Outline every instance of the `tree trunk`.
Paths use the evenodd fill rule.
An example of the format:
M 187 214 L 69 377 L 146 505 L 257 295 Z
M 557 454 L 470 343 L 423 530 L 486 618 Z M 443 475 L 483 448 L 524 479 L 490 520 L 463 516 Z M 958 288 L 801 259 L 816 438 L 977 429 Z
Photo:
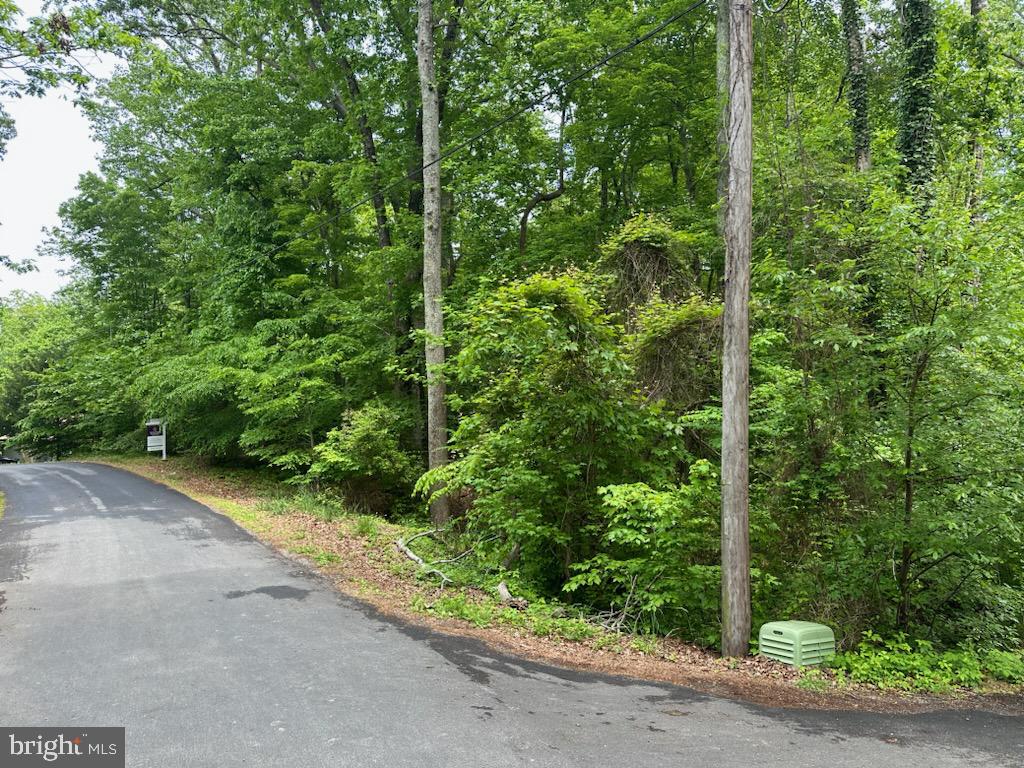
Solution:
M 909 538 L 909 531 L 913 521 L 914 491 L 914 482 L 912 474 L 914 458 L 913 442 L 914 436 L 913 409 L 909 411 L 904 454 L 904 502 L 902 523 L 906 538 L 902 541 L 900 559 L 897 575 L 897 585 L 899 596 L 896 617 L 896 626 L 900 632 L 908 631 L 911 608 L 910 581 L 910 573 L 913 557 L 913 546 Z
M 752 237 L 752 113 L 753 15 L 752 4 L 744 0 L 731 0 L 729 17 L 729 61 L 728 202 L 725 226 L 725 302 L 723 319 L 722 426 L 722 502 L 721 537 L 722 559 L 722 652 L 727 658 L 747 654 L 751 627 L 749 527 L 748 451 L 749 447 L 749 304 Z
M 914 447 L 916 427 L 918 422 L 917 409 L 918 398 L 921 386 L 927 374 L 932 356 L 927 351 L 917 354 L 906 398 L 907 406 L 907 418 L 905 432 L 903 475 L 903 486 L 904 498 L 902 524 L 904 535 L 901 547 L 900 563 L 897 573 L 897 584 L 899 595 L 896 618 L 897 628 L 901 631 L 906 631 L 909 627 L 912 604 L 911 590 L 912 582 L 910 572 L 914 554 L 914 546 L 911 537 L 911 530 L 913 523 L 915 494 L 914 471 L 915 452 Z
M 858 0 L 841 0 L 842 22 L 847 51 L 848 79 L 849 86 L 848 101 L 851 112 L 851 124 L 856 169 L 860 172 L 867 171 L 871 166 L 868 82 L 861 28 L 862 22 Z
M 429 467 L 433 469 L 448 464 L 447 441 L 447 418 L 443 374 L 441 370 L 445 360 L 443 339 L 442 284 L 442 234 L 439 101 L 434 58 L 433 17 L 432 0 L 418 0 L 418 38 L 417 53 L 423 116 L 424 189 L 423 193 L 424 219 L 423 274 L 425 327 L 426 334 L 425 351 L 427 374 L 427 432 Z M 448 497 L 440 496 L 431 502 L 431 517 L 435 526 L 445 525 L 449 517 Z
M 558 181 L 555 189 L 548 191 L 538 191 L 527 204 L 520 219 L 519 240 L 519 253 L 522 257 L 526 250 L 530 215 L 535 208 L 542 203 L 554 201 L 563 195 L 565 191 L 565 155 L 564 134 L 566 115 L 566 108 L 562 106 L 559 129 L 558 174 Z
M 983 179 L 985 164 L 984 144 L 982 138 L 983 128 L 982 123 L 985 118 L 985 94 L 979 94 L 982 104 L 977 115 L 971 142 L 974 165 L 967 202 L 967 206 L 972 212 L 972 216 L 977 216 L 977 208 L 979 193 L 979 189 Z M 982 26 L 982 18 L 988 6 L 988 0 L 971 0 L 970 9 L 974 27 L 975 61 L 975 67 L 982 67 L 987 66 L 987 48 L 988 44 Z
M 935 148 L 933 118 L 934 106 L 933 82 L 936 62 L 935 14 L 930 0 L 905 0 L 903 7 L 903 34 L 904 68 L 900 92 L 900 118 L 898 144 L 903 166 L 907 169 L 906 188 L 922 202 L 926 196 L 926 188 L 932 180 L 935 162 Z
M 382 248 L 391 246 L 391 233 L 387 216 L 385 200 L 382 193 L 383 183 L 381 178 L 374 135 L 362 102 L 361 91 L 355 71 L 347 56 L 341 55 L 338 60 L 343 75 L 345 79 L 352 107 L 356 112 L 356 122 L 360 137 L 364 159 L 371 165 L 371 192 L 378 237 L 378 244 Z M 333 30 L 333 23 L 324 12 L 321 0 L 310 0 L 310 6 L 317 24 L 326 41 Z M 347 117 L 348 111 L 337 92 L 332 95 L 331 103 L 343 120 Z

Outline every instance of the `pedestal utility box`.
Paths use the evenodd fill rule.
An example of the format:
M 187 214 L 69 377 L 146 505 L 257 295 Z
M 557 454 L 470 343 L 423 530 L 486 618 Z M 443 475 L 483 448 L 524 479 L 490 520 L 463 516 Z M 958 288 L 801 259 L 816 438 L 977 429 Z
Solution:
M 759 634 L 759 651 L 761 655 L 795 666 L 803 666 L 820 664 L 835 654 L 835 638 L 832 629 L 824 625 L 805 621 L 780 621 L 765 623 L 761 628 Z

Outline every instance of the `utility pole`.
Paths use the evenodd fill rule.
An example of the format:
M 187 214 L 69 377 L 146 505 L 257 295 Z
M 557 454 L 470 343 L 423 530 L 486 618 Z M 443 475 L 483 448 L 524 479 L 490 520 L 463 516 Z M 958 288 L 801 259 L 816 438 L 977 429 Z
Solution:
M 418 0 L 418 29 L 417 54 L 422 106 L 424 225 L 423 262 L 424 313 L 426 338 L 425 353 L 427 384 L 427 424 L 428 465 L 431 470 L 448 464 L 447 439 L 447 415 L 445 399 L 445 384 L 441 369 L 445 361 L 443 312 L 441 304 L 442 284 L 442 234 L 439 99 L 434 53 L 433 0 Z M 431 519 L 436 528 L 444 525 L 449 519 L 448 497 L 442 495 L 431 501 Z
M 731 0 L 717 0 L 716 15 L 716 92 L 718 112 L 718 127 L 716 144 L 718 165 L 717 186 L 717 201 L 718 205 L 717 228 L 719 236 L 724 239 L 726 225 L 729 176 L 728 149 L 729 107 L 729 90 L 730 86 L 729 69 L 729 54 L 730 16 Z
M 723 323 L 722 422 L 721 598 L 722 652 L 725 657 L 743 656 L 748 652 L 751 624 L 748 467 L 749 463 L 749 307 L 752 234 L 752 116 L 753 0 L 721 0 L 729 3 L 729 68 L 728 187 L 725 227 L 725 295 Z

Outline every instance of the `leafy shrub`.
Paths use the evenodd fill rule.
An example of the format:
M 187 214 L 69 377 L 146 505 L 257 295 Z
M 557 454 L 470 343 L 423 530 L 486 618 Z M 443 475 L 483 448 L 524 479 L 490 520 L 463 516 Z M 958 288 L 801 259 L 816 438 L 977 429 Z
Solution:
M 497 623 L 526 630 L 539 637 L 557 637 L 571 641 L 581 641 L 596 637 L 602 633 L 601 629 L 580 615 L 575 616 L 555 615 L 564 611 L 563 606 L 554 606 L 541 600 L 531 604 L 523 611 L 502 604 L 490 597 L 474 598 L 464 591 L 448 592 L 429 602 L 420 595 L 414 597 L 410 605 L 414 610 L 431 613 L 441 617 L 461 619 L 481 628 Z
M 869 684 L 882 689 L 921 690 L 932 692 L 944 692 L 954 688 L 975 688 L 984 680 L 982 662 L 974 651 L 967 649 L 937 651 L 931 643 L 923 640 L 911 641 L 901 634 L 887 640 L 869 631 L 856 650 L 838 654 L 831 660 L 830 665 L 854 682 Z
M 596 636 L 600 630 L 594 625 L 581 618 L 556 618 L 554 632 L 558 636 L 571 641 L 580 641 Z
M 601 266 L 615 275 L 616 283 L 612 291 L 612 302 L 621 309 L 645 304 L 657 291 L 669 298 L 676 298 L 693 292 L 704 266 L 705 256 L 714 252 L 716 245 L 707 235 L 676 231 L 667 221 L 658 216 L 640 213 L 629 220 L 601 246 Z
M 461 593 L 440 596 L 428 607 L 429 611 L 441 617 L 458 618 L 466 621 L 480 628 L 489 626 L 494 619 L 495 609 L 493 604 L 486 602 L 476 602 Z
M 798 688 L 818 693 L 824 693 L 830 686 L 829 681 L 819 668 L 812 667 L 805 667 L 800 669 L 800 676 L 796 683 Z
M 658 653 L 659 649 L 659 642 L 657 637 L 651 636 L 645 636 L 641 635 L 634 638 L 630 644 L 632 649 L 646 655 L 653 655 Z
M 637 333 L 631 335 L 603 308 L 603 279 L 570 271 L 556 276 L 542 274 L 481 291 L 454 320 L 457 350 L 448 367 L 452 405 L 462 415 L 451 442 L 457 456 L 448 467 L 425 474 L 416 486 L 423 491 L 438 482 L 451 494 L 469 488 L 474 502 L 465 514 L 463 531 L 486 563 L 518 572 L 523 582 L 547 597 L 571 593 L 587 605 L 613 614 L 631 630 L 671 631 L 709 643 L 717 635 L 718 585 L 718 482 L 709 462 L 696 459 L 685 441 L 697 429 L 661 400 L 670 393 L 682 409 L 707 403 L 707 375 L 678 391 L 645 386 L 640 380 L 666 372 L 654 349 L 667 337 L 687 339 L 673 354 L 701 347 L 696 338 L 717 328 L 718 309 L 693 298 L 673 304 L 654 297 L 640 315 Z M 554 631 L 546 619 L 535 624 L 534 632 Z
M 622 342 L 622 330 L 600 309 L 598 288 L 576 273 L 558 276 L 539 275 L 480 293 L 456 319 L 458 352 L 449 363 L 453 407 L 463 414 L 451 440 L 457 458 L 445 469 L 425 475 L 417 485 L 423 491 L 438 481 L 452 493 L 470 487 L 475 500 L 465 517 L 468 533 L 490 543 L 479 551 L 494 562 L 517 567 L 549 594 L 556 594 L 573 574 L 572 564 L 599 545 L 602 530 L 598 486 L 634 481 L 644 475 L 653 484 L 676 474 L 675 439 L 657 409 L 647 407 L 636 394 Z M 510 553 L 522 553 L 518 563 Z
M 719 361 L 721 305 L 693 296 L 674 302 L 667 301 L 658 293 L 639 309 L 633 334 L 629 340 L 631 362 L 636 372 L 636 379 L 649 399 L 664 399 L 675 411 L 686 412 L 716 400 L 720 383 L 720 365 Z
M 573 566 L 576 573 L 565 585 L 565 591 L 585 594 L 591 602 L 604 603 L 632 623 L 632 629 L 667 630 L 685 627 L 687 636 L 699 637 L 717 626 L 719 571 L 717 564 L 718 498 L 717 474 L 707 461 L 697 461 L 690 469 L 690 483 L 663 491 L 656 491 L 642 483 L 600 488 L 602 503 L 598 510 L 602 518 L 594 524 L 603 531 L 597 555 Z
M 323 480 L 340 484 L 351 507 L 373 513 L 380 514 L 388 511 L 397 497 L 408 495 L 419 470 L 412 456 L 401 446 L 401 436 L 409 426 L 410 416 L 406 410 L 380 400 L 373 400 L 356 410 L 347 412 L 342 426 L 329 432 L 325 441 L 314 448 L 314 461 L 308 473 L 310 479 Z
M 1020 651 L 990 650 L 984 656 L 982 662 L 985 672 L 994 679 L 1016 684 L 1024 683 L 1024 652 Z

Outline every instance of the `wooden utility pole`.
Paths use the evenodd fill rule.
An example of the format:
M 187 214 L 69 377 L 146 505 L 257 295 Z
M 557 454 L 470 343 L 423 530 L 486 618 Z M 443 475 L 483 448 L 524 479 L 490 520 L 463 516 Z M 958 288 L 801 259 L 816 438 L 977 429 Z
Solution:
M 448 464 L 447 439 L 447 415 L 445 399 L 445 384 L 441 369 L 445 361 L 443 312 L 441 304 L 442 286 L 442 233 L 439 95 L 435 68 L 432 0 L 418 0 L 418 35 L 417 54 L 423 117 L 423 208 L 424 212 L 423 273 L 424 307 L 426 340 L 425 349 L 427 384 L 427 423 L 428 467 L 433 469 Z M 440 496 L 431 501 L 431 518 L 435 526 L 445 525 L 450 515 L 447 496 Z
M 748 464 L 749 456 L 749 306 L 752 235 L 752 116 L 753 0 L 729 0 L 729 69 L 728 190 L 725 229 L 725 297 L 723 323 L 722 422 L 722 511 L 721 515 L 722 629 L 722 654 L 728 658 L 747 654 L 751 629 Z
M 730 84 L 729 75 L 730 0 L 717 0 L 716 17 L 716 90 L 718 113 L 717 151 L 718 169 L 717 191 L 718 213 L 717 222 L 718 234 L 724 238 L 727 214 L 729 171 L 728 157 L 729 91 Z

